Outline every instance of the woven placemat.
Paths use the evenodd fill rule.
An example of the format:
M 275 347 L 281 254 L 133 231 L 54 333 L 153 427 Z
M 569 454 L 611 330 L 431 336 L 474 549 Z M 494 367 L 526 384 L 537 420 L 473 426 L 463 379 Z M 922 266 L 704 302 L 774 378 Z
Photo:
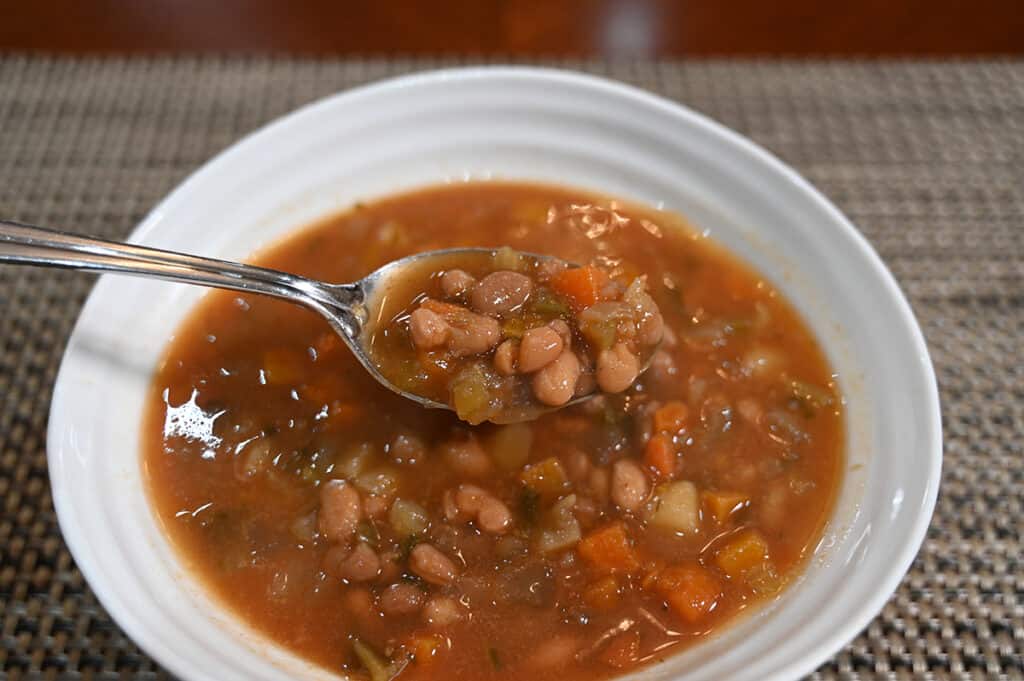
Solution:
M 907 64 L 774 62 L 626 63 L 562 62 L 555 64 L 614 77 L 682 101 L 758 141 L 802 172 L 845 211 L 873 242 L 908 294 L 930 344 L 942 391 L 946 459 L 938 508 L 924 547 L 896 594 L 867 629 L 811 679 L 1024 679 L 1024 504 L 1024 102 L 1024 62 Z M 210 156 L 269 119 L 323 95 L 395 74 L 457 64 L 449 61 L 308 61 L 257 59 L 70 60 L 0 57 L 0 216 L 122 238 L 165 193 Z M 61 352 L 92 277 L 53 270 L 0 267 L 0 679 L 149 679 L 169 677 L 126 638 L 93 597 L 61 540 L 46 479 L 45 432 L 50 394 Z

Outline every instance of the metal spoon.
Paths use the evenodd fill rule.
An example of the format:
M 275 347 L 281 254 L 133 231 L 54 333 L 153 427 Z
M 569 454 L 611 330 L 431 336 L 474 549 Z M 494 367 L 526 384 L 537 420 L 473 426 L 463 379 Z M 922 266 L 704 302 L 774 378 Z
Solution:
M 452 409 L 448 405 L 402 390 L 389 381 L 375 366 L 367 351 L 367 342 L 376 319 L 375 312 L 390 286 L 399 282 L 403 275 L 414 269 L 421 271 L 430 258 L 446 259 L 462 254 L 494 252 L 490 248 L 457 248 L 425 252 L 390 262 L 362 279 L 353 283 L 331 284 L 271 269 L 72 234 L 0 219 L 0 263 L 25 264 L 146 276 L 179 282 L 273 296 L 303 305 L 317 312 L 327 320 L 366 370 L 380 383 L 389 389 L 428 408 Z M 540 260 L 553 260 L 553 256 L 519 253 L 524 257 Z M 519 419 L 534 418 L 547 409 L 537 409 Z M 592 394 L 572 399 L 566 406 L 588 399 Z

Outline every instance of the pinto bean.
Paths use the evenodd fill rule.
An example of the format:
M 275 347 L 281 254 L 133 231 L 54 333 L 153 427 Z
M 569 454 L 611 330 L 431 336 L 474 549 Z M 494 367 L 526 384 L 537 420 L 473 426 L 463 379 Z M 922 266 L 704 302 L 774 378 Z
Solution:
M 498 373 L 504 376 L 509 376 L 513 375 L 517 372 L 519 353 L 519 342 L 512 339 L 508 339 L 501 343 L 495 352 L 494 359 L 494 366 Z
M 482 531 L 492 534 L 502 534 L 506 532 L 510 526 L 512 521 L 512 516 L 508 506 L 494 496 L 488 496 L 483 500 L 482 505 L 477 515 L 477 524 Z
M 580 449 L 572 448 L 564 458 L 565 466 L 569 479 L 574 482 L 579 482 L 585 480 L 593 469 L 593 465 L 588 455 Z
M 320 490 L 320 501 L 321 505 L 318 515 L 319 531 L 327 541 L 335 543 L 347 543 L 355 533 L 358 524 L 363 517 L 363 509 L 360 496 L 354 485 L 342 480 L 332 480 L 323 484 Z
M 394 461 L 401 464 L 415 464 L 420 462 L 425 458 L 426 452 L 426 446 L 422 439 L 414 435 L 408 434 L 398 434 L 391 442 L 389 448 L 389 454 Z
M 328 550 L 324 557 L 324 570 L 331 576 L 353 582 L 367 581 L 376 578 L 380 571 L 380 560 L 376 553 L 369 545 L 361 542 L 350 551 L 341 546 L 335 546 Z
M 445 272 L 440 279 L 441 288 L 444 294 L 448 298 L 458 298 L 464 295 L 468 292 L 476 285 L 476 278 L 461 269 L 453 269 Z
M 604 392 L 613 393 L 621 392 L 631 386 L 639 372 L 639 360 L 624 343 L 617 343 L 613 348 L 601 352 L 598 357 L 596 375 L 597 383 Z
M 428 298 L 423 300 L 419 309 L 424 309 L 440 316 L 450 329 L 445 346 L 455 355 L 461 357 L 484 353 L 495 347 L 501 341 L 501 327 L 496 319 L 475 313 L 465 307 Z
M 389 510 L 391 503 L 390 498 L 379 495 L 370 494 L 366 496 L 363 506 L 365 516 L 369 518 L 378 518 L 385 514 Z
M 530 278 L 520 273 L 506 270 L 501 270 L 487 275 L 479 282 L 470 294 L 470 302 L 473 309 L 479 313 L 496 315 L 510 312 L 522 306 L 529 297 L 533 289 L 533 283 Z
M 483 477 L 491 472 L 492 462 L 475 437 L 470 436 L 465 438 L 453 439 L 441 445 L 440 449 L 442 458 L 453 471 L 461 475 L 469 477 Z
M 381 610 L 385 615 L 405 615 L 414 613 L 419 611 L 425 599 L 423 590 L 413 584 L 400 582 L 391 585 L 381 593 L 378 603 Z
M 648 498 L 650 487 L 647 479 L 642 469 L 635 461 L 628 459 L 623 459 L 613 463 L 611 479 L 611 499 L 616 505 L 625 510 L 632 511 L 638 510 Z
M 415 546 L 410 553 L 410 570 L 429 583 L 437 585 L 445 585 L 453 582 L 458 573 L 454 562 L 443 553 L 432 545 L 427 543 L 420 543 Z
M 548 324 L 549 327 L 557 332 L 561 338 L 565 347 L 570 347 L 572 344 L 572 332 L 570 326 L 562 319 L 558 318 L 550 321 Z
M 655 311 L 653 312 L 645 313 L 638 323 L 638 338 L 643 345 L 654 346 L 661 342 L 664 335 L 665 325 L 663 315 L 659 312 Z
M 562 351 L 564 343 L 558 332 L 548 326 L 543 326 L 530 329 L 526 331 L 520 344 L 518 369 L 524 373 L 532 373 L 546 366 L 558 358 Z
M 534 394 L 541 403 L 551 406 L 561 406 L 570 400 L 573 396 L 580 373 L 580 365 L 575 353 L 564 349 L 557 359 L 541 369 L 534 374 L 531 383 Z
M 419 349 L 434 349 L 444 346 L 449 340 L 451 336 L 451 329 L 447 322 L 438 314 L 428 309 L 419 308 L 410 313 L 409 326 L 413 342 Z
M 501 339 L 501 328 L 497 321 L 491 318 L 466 312 L 472 317 L 466 316 L 464 325 L 458 326 L 451 325 L 448 347 L 453 354 L 460 357 L 485 353 L 495 347 Z
M 602 503 L 606 501 L 609 495 L 610 481 L 610 476 L 608 472 L 605 468 L 595 468 L 590 474 L 586 484 L 586 488 L 595 499 Z
M 473 517 L 480 529 L 491 534 L 502 534 L 508 530 L 512 521 L 512 515 L 507 505 L 490 493 L 483 489 L 474 485 L 463 484 L 459 487 L 454 496 L 453 500 L 458 513 L 458 517 Z

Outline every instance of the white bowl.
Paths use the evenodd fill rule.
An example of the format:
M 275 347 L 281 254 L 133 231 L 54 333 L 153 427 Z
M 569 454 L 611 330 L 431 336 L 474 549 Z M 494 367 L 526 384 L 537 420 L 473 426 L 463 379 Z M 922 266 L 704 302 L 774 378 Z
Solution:
M 802 310 L 839 375 L 848 408 L 847 469 L 833 518 L 803 576 L 775 603 L 735 623 L 719 635 L 629 679 L 795 679 L 814 669 L 866 626 L 892 593 L 918 550 L 934 507 L 941 465 L 941 430 L 936 383 L 922 334 L 899 288 L 871 247 L 835 207 L 793 171 L 749 141 L 686 108 L 627 86 L 574 73 L 525 68 L 484 68 L 442 71 L 392 80 L 328 98 L 289 115 L 232 146 L 190 177 L 153 211 L 131 236 L 135 242 L 238 260 L 307 223 L 362 200 L 425 184 L 496 178 L 548 181 L 591 189 L 677 211 L 766 274 Z M 91 294 L 71 337 L 55 390 L 49 428 L 49 461 L 54 500 L 64 537 L 87 580 L 110 614 L 144 650 L 181 679 L 226 681 L 333 678 L 251 631 L 208 597 L 176 556 L 154 519 L 143 487 L 140 466 L 140 425 L 146 389 L 161 351 L 203 291 L 154 281 L 104 276 Z

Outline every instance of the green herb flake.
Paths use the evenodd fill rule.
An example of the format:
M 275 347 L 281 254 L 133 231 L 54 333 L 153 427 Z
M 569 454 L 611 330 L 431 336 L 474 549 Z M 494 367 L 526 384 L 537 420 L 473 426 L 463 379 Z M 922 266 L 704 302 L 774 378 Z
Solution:
M 540 496 L 538 492 L 528 487 L 524 487 L 520 495 L 520 510 L 523 516 L 526 526 L 531 526 L 535 524 L 538 516 Z
M 492 666 L 495 670 L 499 670 L 502 668 L 502 664 L 499 653 L 497 649 L 493 647 L 489 647 L 487 651 L 488 657 L 490 661 Z

